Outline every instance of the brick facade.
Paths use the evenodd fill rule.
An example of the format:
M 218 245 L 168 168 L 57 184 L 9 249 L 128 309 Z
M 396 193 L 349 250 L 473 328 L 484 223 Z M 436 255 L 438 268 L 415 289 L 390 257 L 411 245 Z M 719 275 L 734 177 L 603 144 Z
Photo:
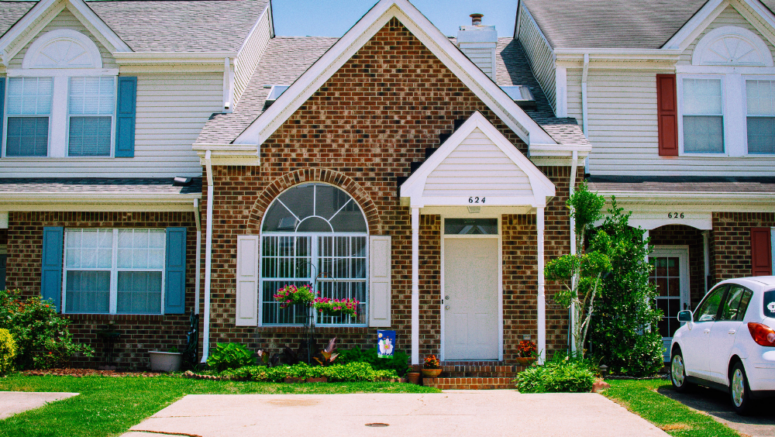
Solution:
M 194 309 L 196 230 L 194 213 L 172 212 L 145 213 L 141 212 L 11 212 L 9 217 L 7 275 L 7 288 L 20 290 L 27 295 L 39 295 L 41 280 L 41 259 L 43 226 L 61 226 L 67 228 L 154 228 L 187 227 L 186 278 L 186 302 L 185 315 L 71 315 L 71 332 L 77 340 L 93 345 L 97 353 L 92 360 L 78 359 L 73 365 L 88 366 L 104 365 L 105 345 L 98 335 L 100 331 L 107 329 L 120 331 L 121 335 L 114 347 L 114 363 L 123 368 L 146 368 L 149 364 L 148 350 L 167 350 L 172 347 L 182 350 L 185 346 L 189 323 L 188 316 Z
M 713 225 L 711 251 L 713 283 L 732 278 L 750 276 L 752 272 L 750 229 L 756 227 L 775 227 L 775 213 L 713 213 L 712 220 Z

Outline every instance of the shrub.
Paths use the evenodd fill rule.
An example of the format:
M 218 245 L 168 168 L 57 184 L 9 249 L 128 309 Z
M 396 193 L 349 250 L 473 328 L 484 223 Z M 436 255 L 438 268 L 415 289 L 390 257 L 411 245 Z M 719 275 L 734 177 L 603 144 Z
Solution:
M 405 353 L 401 351 L 395 350 L 392 358 L 378 358 L 378 348 L 374 348 L 363 350 L 359 347 L 358 347 L 341 352 L 337 362 L 341 364 L 360 362 L 364 362 L 370 364 L 373 369 L 378 370 L 391 370 L 395 371 L 397 375 L 401 377 L 405 376 L 409 368 L 408 364 L 409 360 L 409 356 Z
M 375 370 L 368 363 L 337 364 L 325 367 L 319 366 L 310 366 L 304 362 L 291 366 L 284 365 L 275 367 L 257 366 L 248 366 L 235 369 L 225 370 L 219 375 L 234 380 L 248 380 L 262 382 L 282 382 L 288 377 L 305 379 L 326 377 L 331 382 L 371 382 L 386 379 L 394 379 L 399 377 L 393 370 Z
M 4 375 L 13 369 L 13 363 L 17 350 L 16 343 L 10 333 L 7 329 L 0 329 L 0 375 Z
M 211 353 L 207 361 L 207 365 L 211 368 L 219 372 L 225 370 L 238 368 L 246 366 L 251 366 L 255 364 L 255 358 L 253 353 L 243 345 L 239 343 L 218 343 L 215 348 Z
M 87 357 L 93 356 L 93 349 L 87 345 L 76 343 L 69 332 L 68 327 L 70 321 L 57 315 L 55 308 L 49 301 L 43 300 L 38 296 L 26 298 L 17 291 L 0 291 L 0 327 L 9 330 L 16 344 L 17 348 L 15 363 L 17 369 L 42 369 L 65 366 L 73 356 L 80 354 Z
M 575 393 L 590 392 L 596 379 L 594 371 L 590 369 L 591 363 L 586 360 L 574 359 L 570 357 L 556 354 L 552 361 L 548 362 L 544 365 L 533 366 L 519 373 L 515 382 L 518 390 L 523 393 L 544 393 L 567 392 Z
M 654 303 L 657 295 L 656 286 L 649 281 L 651 265 L 642 261 L 650 251 L 648 242 L 644 240 L 644 229 L 629 227 L 628 220 L 631 213 L 624 213 L 616 204 L 616 200 L 612 198 L 612 206 L 601 228 L 611 237 L 611 244 L 605 249 L 611 261 L 612 273 L 603 279 L 600 293 L 593 316 L 589 343 L 591 352 L 601 363 L 607 365 L 611 373 L 635 376 L 650 376 L 658 372 L 663 366 L 663 345 L 661 333 L 656 329 L 661 319 L 661 312 Z

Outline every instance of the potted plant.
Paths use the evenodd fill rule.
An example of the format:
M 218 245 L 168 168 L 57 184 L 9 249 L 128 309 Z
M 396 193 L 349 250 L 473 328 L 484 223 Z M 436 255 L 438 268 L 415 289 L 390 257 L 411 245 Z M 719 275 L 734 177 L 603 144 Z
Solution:
M 532 341 L 524 340 L 519 343 L 517 350 L 517 356 L 516 360 L 519 365 L 524 366 L 528 366 L 532 364 L 536 359 L 537 353 L 537 347 Z
M 420 372 L 417 371 L 410 368 L 409 372 L 406 375 L 407 382 L 418 385 L 420 382 Z
M 423 367 L 422 372 L 423 377 L 434 378 L 438 377 L 442 371 L 438 358 L 434 355 L 430 355 L 425 358 Z
M 164 372 L 174 372 L 179 371 L 182 365 L 183 357 L 183 353 L 179 351 L 175 346 L 165 352 L 161 351 L 150 351 L 151 371 Z
M 314 299 L 313 304 L 316 310 L 328 316 L 335 316 L 348 315 L 353 317 L 357 316 L 357 309 L 360 302 L 358 300 L 346 298 L 344 299 L 339 299 L 321 298 L 319 297 Z
M 289 285 L 279 289 L 276 294 L 273 295 L 275 301 L 279 302 L 281 308 L 287 308 L 292 305 L 296 305 L 309 306 L 313 301 L 315 296 L 312 285 L 306 285 L 298 287 L 294 285 Z

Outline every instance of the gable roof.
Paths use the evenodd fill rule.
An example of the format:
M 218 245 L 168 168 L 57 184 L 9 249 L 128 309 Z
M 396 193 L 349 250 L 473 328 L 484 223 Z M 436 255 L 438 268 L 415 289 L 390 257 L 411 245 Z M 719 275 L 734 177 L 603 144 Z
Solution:
M 340 39 L 284 92 L 270 108 L 264 112 L 234 140 L 234 144 L 259 146 L 277 129 L 343 65 L 386 24 L 395 17 L 404 26 L 513 131 L 528 145 L 536 144 L 555 145 L 555 141 L 542 129 L 500 88 L 480 69 L 458 49 L 423 15 L 407 0 L 380 0 Z
M 197 139 L 195 144 L 229 144 L 258 117 L 266 110 L 265 103 L 270 90 L 264 85 L 290 85 L 300 76 L 336 42 L 339 38 L 317 37 L 275 37 L 269 41 L 267 48 L 240 101 L 231 113 L 215 113 L 208 121 Z M 528 86 L 536 99 L 536 107 L 524 111 L 534 120 L 559 144 L 589 144 L 575 118 L 556 118 L 546 98 L 530 68 L 527 57 L 519 41 L 508 37 L 498 39 L 496 55 L 496 82 L 499 86 L 518 85 Z
M 134 52 L 237 52 L 268 4 L 270 0 L 128 0 L 90 1 L 86 0 L 86 6 L 100 19 Z M 39 2 L 0 1 L 0 37 L 5 35 L 19 20 L 31 11 Z
M 659 49 L 676 33 L 706 4 L 708 0 L 520 0 L 528 10 L 553 48 L 628 48 Z M 774 5 L 775 0 L 767 0 Z

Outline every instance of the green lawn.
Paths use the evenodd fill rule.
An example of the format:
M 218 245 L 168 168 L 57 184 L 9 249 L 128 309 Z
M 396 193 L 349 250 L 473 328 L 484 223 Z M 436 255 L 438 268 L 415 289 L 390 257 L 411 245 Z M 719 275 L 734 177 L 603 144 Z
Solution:
M 658 393 L 657 390 L 671 389 L 671 383 L 666 380 L 606 380 L 612 387 L 604 392 L 606 396 L 664 430 L 670 435 L 685 437 L 739 437 L 738 433 L 726 426 L 717 422 L 709 416 L 697 412 L 672 399 Z
M 13 375 L 0 379 L 0 391 L 76 392 L 80 395 L 41 408 L 16 415 L 0 422 L 0 437 L 82 436 L 99 437 L 120 435 L 131 427 L 187 394 L 235 394 L 242 393 L 265 394 L 324 394 L 347 393 L 435 393 L 439 390 L 409 384 L 389 383 L 342 383 L 284 384 L 245 382 L 202 381 L 163 376 L 150 378 L 134 377 L 119 378 L 105 377 L 32 376 Z

